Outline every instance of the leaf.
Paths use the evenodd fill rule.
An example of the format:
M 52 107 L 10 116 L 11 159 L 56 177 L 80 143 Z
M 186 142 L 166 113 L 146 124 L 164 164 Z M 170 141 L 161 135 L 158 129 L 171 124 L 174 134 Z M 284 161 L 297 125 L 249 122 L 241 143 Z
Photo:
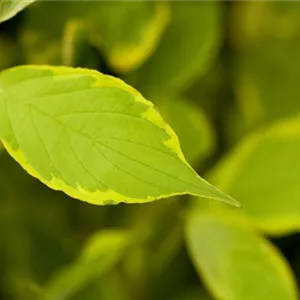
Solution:
M 145 202 L 177 194 L 191 194 L 216 199 L 230 203 L 237 204 L 231 197 L 221 192 L 199 177 L 187 163 L 181 151 L 176 135 L 155 110 L 152 104 L 144 99 L 138 92 L 120 80 L 88 69 L 76 69 L 65 67 L 31 66 L 22 66 L 5 71 L 0 74 L 0 136 L 6 149 L 22 166 L 25 170 L 48 186 L 56 190 L 61 190 L 73 197 L 95 204 L 113 204 L 121 202 Z
M 19 31 L 19 38 L 26 64 L 53 64 L 57 65 L 62 63 L 62 54 L 65 55 L 62 51 L 65 46 L 65 41 L 63 40 L 65 33 L 68 29 L 68 23 L 72 22 L 76 22 L 80 23 L 79 17 L 85 14 L 91 2 L 87 1 L 82 2 L 76 1 L 38 1 L 34 5 L 30 6 L 24 15 L 24 22 Z M 55 15 L 55 23 L 48 15 Z
M 80 258 L 75 262 L 61 271 L 50 280 L 44 289 L 45 299 L 49 300 L 64 299 L 68 299 L 88 283 L 97 277 L 99 277 L 105 273 L 115 265 L 119 260 L 130 242 L 130 237 L 128 232 L 115 230 L 108 230 L 104 231 L 101 231 L 95 234 L 90 238 L 85 247 Z
M 168 2 L 148 1 L 102 1 L 92 6 L 85 20 L 88 30 L 91 35 L 91 41 L 103 51 L 111 66 L 115 69 L 122 72 L 127 72 L 140 66 L 152 53 L 155 49 L 169 21 L 170 10 Z
M 187 292 L 181 294 L 180 296 L 173 300 L 211 300 L 211 299 L 207 294 L 205 291 L 200 288 L 193 288 L 195 289 L 190 289 L 186 291 Z
M 177 134 L 184 154 L 188 162 L 193 165 L 202 161 L 210 155 L 212 154 L 215 141 L 214 133 L 212 127 L 201 108 L 186 99 L 177 99 L 173 97 L 169 99 L 165 98 L 162 102 L 158 104 L 159 110 L 166 121 L 170 124 Z
M 14 290 L 14 299 L 23 300 L 41 300 L 43 295 L 43 292 L 39 286 L 35 283 L 31 281 L 27 280 L 16 280 L 18 281 L 14 283 L 13 288 L 14 286 L 13 292 Z
M 36 0 L 1 0 L 0 3 L 0 23 L 1 23 L 13 17 L 18 13 Z
M 72 297 L 72 300 L 93 300 L 97 299 L 106 300 L 127 300 L 131 299 L 130 297 L 128 284 L 120 275 L 117 270 L 115 271 L 113 270 L 106 274 L 99 279 L 96 279 L 95 281 L 88 285 L 78 293 L 77 293 L 75 297 Z
M 17 46 L 15 42 L 14 42 L 12 38 L 4 34 L 0 34 L 0 71 L 1 71 L 6 68 L 8 68 L 12 66 L 16 63 L 18 54 L 17 51 Z
M 25 291 L 22 291 L 22 283 L 32 280 L 37 283 L 43 282 L 49 275 L 63 264 L 70 261 L 69 255 L 74 252 L 74 242 L 72 242 L 71 227 L 71 220 L 75 216 L 68 209 L 74 202 L 62 201 L 66 199 L 63 194 L 59 195 L 39 183 L 20 168 L 6 152 L 0 152 L 0 238 L 1 242 L 0 253 L 6 262 L 1 269 L 1 273 L 7 278 L 7 288 L 14 297 L 12 299 L 20 299 L 17 294 L 26 295 Z M 18 188 L 16 188 L 15 182 L 18 182 Z M 31 300 L 34 299 L 32 295 Z
M 200 2 L 170 1 L 172 21 L 167 28 L 155 52 L 141 68 L 135 73 L 131 75 L 134 85 L 148 97 L 154 99 L 164 94 L 174 93 L 185 88 L 191 81 L 205 73 L 216 54 L 220 41 L 221 23 L 221 7 L 220 3 L 214 2 Z
M 89 42 L 88 34 L 85 26 L 82 22 L 76 20 L 72 20 L 66 23 L 62 40 L 62 65 L 72 66 L 91 67 L 98 66 L 99 64 L 96 50 L 92 51 L 93 50 Z
M 300 105 L 298 99 L 298 84 L 300 76 L 300 65 L 298 57 L 300 50 L 299 34 L 300 26 L 300 12 L 298 3 L 282 1 L 277 2 L 267 1 L 262 1 L 258 3 L 249 2 L 245 3 L 236 3 L 232 21 L 232 29 L 236 60 L 235 89 L 237 95 L 240 108 L 248 127 L 254 127 L 262 123 L 269 123 L 284 117 L 292 116 L 294 112 L 300 110 Z
M 299 154 L 300 152 L 300 117 L 298 116 L 279 123 L 245 138 L 214 170 L 209 178 L 219 187 L 229 192 L 235 197 L 241 201 L 245 214 L 262 230 L 270 234 L 281 234 L 300 229 L 300 188 L 299 184 L 300 172 Z
M 285 300 L 297 300 L 297 295 L 296 286 L 290 270 L 286 262 L 278 251 L 266 240 L 262 238 L 259 234 L 248 227 L 244 222 L 243 218 L 231 213 L 215 213 L 207 211 L 203 211 L 191 215 L 187 222 L 186 237 L 188 248 L 196 269 L 215 298 L 225 300 L 264 300 L 268 299 Z
M 85 31 L 87 40 L 99 49 L 100 53 L 104 55 L 110 65 L 118 71 L 123 72 L 136 68 L 148 58 L 155 49 L 166 26 L 169 20 L 169 6 L 167 2 L 147 1 L 66 1 L 60 2 L 54 1 L 41 3 L 30 9 L 26 17 L 26 21 L 22 30 L 22 43 L 25 49 L 27 59 L 29 63 L 46 63 L 57 64 L 60 62 L 61 48 L 65 49 L 65 39 L 61 45 L 64 28 L 68 38 L 74 38 L 74 34 L 78 34 L 78 30 Z M 55 24 L 47 17 L 52 14 L 56 15 L 56 20 Z M 63 53 L 63 59 L 65 59 L 65 53 Z M 43 51 L 39 50 L 42 45 Z
M 77 66 L 78 54 L 77 48 L 82 48 L 81 46 L 87 42 L 86 33 L 85 27 L 81 22 L 72 20 L 67 23 L 65 27 L 62 43 L 62 61 L 64 65 L 71 66 Z

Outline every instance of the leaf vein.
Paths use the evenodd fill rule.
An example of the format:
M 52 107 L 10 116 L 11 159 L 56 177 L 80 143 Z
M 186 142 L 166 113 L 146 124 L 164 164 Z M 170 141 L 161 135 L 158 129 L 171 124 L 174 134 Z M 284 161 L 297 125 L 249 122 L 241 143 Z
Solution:
M 113 137 L 109 137 L 105 138 L 106 137 L 101 137 L 100 140 L 110 140 L 115 141 L 122 142 L 138 146 L 150 149 L 157 152 L 164 154 L 173 158 L 177 159 L 177 157 L 175 153 L 174 155 L 168 152 L 161 150 L 157 148 L 155 148 L 145 144 L 139 143 L 135 141 L 122 139 Z
M 96 140 L 91 139 L 91 137 L 87 135 L 82 132 L 70 127 L 68 127 L 63 123 L 62 123 L 56 119 L 42 111 L 41 111 L 37 108 L 33 106 L 31 106 L 41 114 L 42 114 L 54 121 L 58 123 L 62 127 L 77 133 L 77 134 L 81 135 L 90 140 L 97 146 L 96 149 L 98 149 L 99 153 L 103 156 L 108 163 L 109 163 L 115 168 L 130 176 L 135 179 L 139 181 L 158 188 L 160 189 L 163 187 L 154 184 L 154 183 L 143 180 L 140 178 L 128 172 L 111 162 L 99 147 L 100 146 L 98 145 L 103 146 L 103 144 Z M 96 144 L 98 143 L 99 145 Z
M 41 135 L 35 122 L 32 106 L 30 104 L 29 107 L 29 111 L 31 116 L 32 124 L 37 134 L 37 136 L 45 151 L 46 155 L 47 155 L 50 162 L 51 162 L 57 173 L 65 182 L 69 184 L 69 183 L 64 177 L 54 162 L 54 160 L 49 151 L 44 141 L 44 140 Z
M 127 171 L 119 166 L 115 164 L 105 155 L 100 147 L 102 144 L 100 144 L 100 146 L 97 143 L 97 141 L 95 141 L 96 148 L 100 153 L 106 160 L 109 163 L 116 169 L 121 171 L 126 174 L 135 179 L 138 181 L 142 182 L 149 185 L 153 186 L 162 190 L 162 186 L 159 186 L 153 183 L 142 179 L 138 177 Z
M 118 152 L 114 149 L 111 148 L 106 145 L 105 145 L 98 140 L 96 141 L 102 146 L 104 146 L 112 151 L 115 151 L 117 154 L 122 155 L 126 158 L 127 158 L 153 170 L 170 178 L 177 180 L 179 180 L 184 183 L 193 187 L 194 188 L 198 189 L 199 187 L 195 184 L 191 182 L 185 181 L 184 179 L 180 178 L 177 177 L 168 173 L 166 173 L 161 170 L 156 169 L 151 166 L 133 158 L 122 153 Z M 35 107 L 35 109 L 46 116 L 54 121 L 58 122 L 60 125 L 81 135 L 95 142 L 90 136 L 85 134 L 82 132 L 75 129 L 71 127 L 68 127 L 58 119 L 52 116 L 51 116 Z
M 73 152 L 76 159 L 79 163 L 82 168 L 93 178 L 99 183 L 107 189 L 108 189 L 108 186 L 105 184 L 90 171 L 88 170 L 78 156 L 76 151 L 73 146 L 70 138 L 68 134 L 67 135 L 70 145 L 70 147 L 72 151 Z

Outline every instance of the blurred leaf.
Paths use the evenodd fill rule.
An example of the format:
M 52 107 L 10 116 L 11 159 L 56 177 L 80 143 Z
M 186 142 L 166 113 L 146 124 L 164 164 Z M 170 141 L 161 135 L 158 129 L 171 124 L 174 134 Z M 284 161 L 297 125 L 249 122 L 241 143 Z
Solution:
M 104 53 L 112 67 L 119 71 L 125 72 L 136 68 L 148 58 L 155 49 L 166 26 L 169 20 L 169 5 L 167 2 L 149 1 L 102 1 L 95 4 L 90 10 L 86 19 L 87 26 L 90 33 L 92 42 L 104 51 Z
M 0 23 L 1 23 L 13 17 L 19 12 L 35 1 L 36 0 L 1 0 L 0 3 Z
M 300 151 L 300 116 L 281 122 L 245 138 L 216 168 L 211 174 L 210 179 L 219 187 L 229 192 L 242 203 L 243 210 L 252 221 L 264 231 L 271 234 L 281 234 L 300 229 L 300 187 L 299 183 L 300 173 L 299 155 Z
M 277 250 L 257 233 L 244 224 L 243 219 L 234 214 L 224 213 L 216 213 L 206 211 L 192 214 L 187 222 L 186 237 L 191 257 L 199 274 L 216 299 L 229 300 L 264 300 L 268 299 L 285 300 L 297 300 L 297 293 L 294 281 L 290 270 L 285 261 Z
M 239 70 L 236 88 L 240 106 L 248 126 L 254 126 L 260 123 L 268 121 L 268 122 L 291 115 L 300 110 L 298 95 L 297 83 L 300 76 L 300 63 L 297 67 L 297 57 L 300 50 L 300 46 L 291 46 L 280 43 L 280 46 L 274 42 L 272 48 L 272 54 L 264 45 L 263 48 L 264 53 L 254 53 L 252 57 L 246 57 L 240 60 Z M 287 56 L 292 60 L 287 60 Z M 276 86 L 281 87 L 276 90 Z M 280 104 L 284 101 L 284 105 Z
M 154 99 L 158 98 L 162 95 L 174 93 L 185 88 L 196 78 L 204 74 L 215 57 L 220 43 L 221 27 L 221 3 L 217 2 L 201 2 L 179 1 L 171 1 L 171 22 L 167 28 L 159 44 L 157 49 L 145 64 L 129 79 L 143 94 L 150 99 Z
M 118 273 L 112 271 L 98 279 L 88 285 L 73 297 L 72 296 L 71 300 L 94 300 L 98 299 L 105 300 L 129 300 L 131 299 L 127 289 L 127 287 L 124 281 Z
M 136 299 L 140 299 L 146 293 L 145 290 L 147 286 L 149 275 L 149 261 L 148 250 L 145 246 L 135 235 L 135 245 L 130 250 L 124 259 L 123 266 L 122 270 L 126 277 L 128 290 L 130 290 L 133 298 Z
M 181 295 L 175 299 L 173 300 L 211 300 L 211 299 L 202 289 L 198 288 L 196 289 L 191 289 Z
M 140 231 L 140 235 L 145 239 L 145 249 L 148 258 L 146 260 L 149 271 L 148 277 L 151 277 L 155 280 L 159 280 L 159 276 L 163 276 L 163 272 L 170 264 L 178 252 L 183 243 L 182 216 L 182 208 L 180 204 L 180 197 L 174 197 L 162 202 L 158 202 L 150 204 L 147 210 L 140 214 L 140 221 L 137 225 L 137 227 Z M 153 257 L 152 253 L 156 253 Z
M 235 63 L 236 67 L 235 82 L 235 88 L 241 110 L 247 123 L 250 128 L 258 125 L 262 123 L 273 121 L 279 118 L 286 117 L 300 110 L 299 93 L 298 83 L 300 76 L 300 64 L 299 60 L 300 44 L 300 8 L 299 3 L 286 1 L 268 1 L 254 2 L 250 1 L 246 3 L 235 3 L 232 18 L 232 38 L 235 48 Z
M 149 294 L 152 290 L 151 286 L 155 287 L 159 294 L 160 287 L 158 285 L 163 286 L 162 278 L 165 279 L 165 271 L 170 269 L 171 262 L 173 262 L 183 243 L 182 221 L 179 197 L 173 197 L 162 201 L 154 202 L 146 204 L 146 208 L 141 206 L 136 208 L 135 212 L 131 215 L 132 227 L 135 234 L 135 247 L 127 254 L 123 264 L 125 274 L 132 294 L 134 299 L 141 299 L 147 296 L 152 299 Z M 164 299 L 163 295 L 159 296 Z
M 106 231 L 99 232 L 93 235 L 89 240 L 83 250 L 81 257 L 71 265 L 63 269 L 49 281 L 45 288 L 45 299 L 49 300 L 68 299 L 78 291 L 94 279 L 99 277 L 105 273 L 115 265 L 119 261 L 125 250 L 130 243 L 130 236 L 128 232 L 119 230 L 104 230 Z
M 16 63 L 18 54 L 17 51 L 17 46 L 9 36 L 2 34 L 0 36 L 0 71 L 4 69 L 12 66 Z
M 215 141 L 214 133 L 210 123 L 199 106 L 196 105 L 186 99 L 178 99 L 174 98 L 166 99 L 158 104 L 160 112 L 164 118 L 171 126 L 177 134 L 184 154 L 190 164 L 194 165 L 197 163 L 201 162 L 206 158 L 212 154 Z
M 4 287 L 10 294 L 15 295 L 14 299 L 21 299 L 16 295 L 30 295 L 31 288 L 28 289 L 28 282 L 32 281 L 38 284 L 42 284 L 49 276 L 52 272 L 58 269 L 60 265 L 68 263 L 72 257 L 72 253 L 76 245 L 74 236 L 71 235 L 70 224 L 70 218 L 67 213 L 67 208 L 69 203 L 62 195 L 50 190 L 32 178 L 23 170 L 16 165 L 12 158 L 5 153 L 0 156 L 0 254 L 4 259 L 4 266 L 1 262 L 1 272 L 5 277 Z
M 161 239 L 156 248 L 157 250 L 156 255 L 152 257 L 153 263 L 152 261 L 153 276 L 155 276 L 162 273 L 163 271 L 170 263 L 178 253 L 182 244 L 183 239 L 182 226 L 181 222 L 177 222 L 177 224 L 172 224 L 173 226 L 167 233 L 166 237 Z M 160 242 L 163 240 L 163 243 Z
M 21 280 L 14 286 L 15 290 L 15 296 L 17 300 L 41 300 L 43 295 L 43 292 L 39 286 L 34 283 L 26 281 L 27 280 Z
M 80 16 L 85 15 L 87 8 L 91 2 L 86 1 L 82 2 L 76 1 L 38 1 L 34 5 L 28 8 L 24 15 L 24 21 L 19 32 L 19 36 L 26 62 L 30 64 L 61 64 L 62 60 L 62 40 L 65 28 L 68 22 L 72 22 L 74 20 L 78 20 Z M 54 20 L 48 16 L 55 16 L 55 22 Z
M 124 202 L 141 203 L 178 194 L 193 194 L 238 205 L 234 199 L 218 190 L 202 179 L 187 163 L 181 151 L 177 137 L 156 111 L 151 103 L 143 98 L 138 92 L 120 80 L 92 70 L 63 67 L 33 66 L 22 66 L 4 71 L 0 75 L 0 84 L 2 91 L 0 95 L 0 113 L 1 119 L 0 136 L 5 147 L 27 172 L 55 190 L 60 190 L 73 197 L 91 203 L 100 205 Z
M 169 20 L 169 7 L 167 3 L 154 1 L 86 1 L 82 2 L 70 1 L 60 2 L 54 1 L 51 3 L 41 3 L 33 8 L 27 13 L 21 39 L 24 46 L 27 58 L 29 63 L 39 64 L 41 63 L 56 64 L 60 62 L 61 52 L 61 48 L 68 51 L 69 47 L 65 48 L 66 44 L 69 45 L 68 39 L 74 38 L 74 34 L 86 34 L 87 40 L 88 41 L 99 48 L 113 68 L 119 71 L 126 71 L 138 67 L 144 60 L 150 56 L 155 49 L 160 38 Z M 55 25 L 52 20 L 47 17 L 52 14 L 56 16 Z M 71 54 L 63 52 L 63 61 Z M 62 44 L 62 39 L 65 26 L 65 39 Z M 42 52 L 40 46 L 44 49 Z
M 29 8 L 24 17 L 24 23 L 20 31 L 20 41 L 23 49 L 26 62 L 30 64 L 62 64 L 71 66 L 92 67 L 96 67 L 99 65 L 98 58 L 95 53 L 91 48 L 90 38 L 87 31 L 87 26 L 84 21 L 90 8 L 94 2 L 84 1 L 85 2 L 73 1 L 41 1 Z M 56 15 L 55 22 L 47 15 Z
M 98 61 L 96 56 L 94 52 L 92 51 L 85 25 L 81 22 L 76 20 L 72 20 L 67 22 L 65 26 L 62 42 L 62 62 L 64 65 L 71 66 L 89 67 L 92 68 L 98 65 Z

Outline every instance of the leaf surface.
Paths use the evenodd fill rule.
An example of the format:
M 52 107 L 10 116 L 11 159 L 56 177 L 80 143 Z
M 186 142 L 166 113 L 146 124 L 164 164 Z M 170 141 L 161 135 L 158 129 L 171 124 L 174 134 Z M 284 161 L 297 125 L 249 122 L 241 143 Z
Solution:
M 156 48 L 165 29 L 169 21 L 170 12 L 169 3 L 161 1 L 102 1 L 90 7 L 91 8 L 85 20 L 89 32 L 91 36 L 91 41 L 103 51 L 111 66 L 117 70 L 123 72 L 127 72 L 140 66 L 153 52 Z
M 264 300 L 268 299 L 285 300 L 297 300 L 297 295 L 296 286 L 290 269 L 288 268 L 287 263 L 278 251 L 266 240 L 246 225 L 240 215 L 230 213 L 227 211 L 224 213 L 208 211 L 202 211 L 191 215 L 187 222 L 186 238 L 191 257 L 194 263 L 196 269 L 215 298 L 219 300 Z
M 300 164 L 299 160 L 300 146 L 300 115 L 280 122 L 266 129 L 246 137 L 215 169 L 209 177 L 214 184 L 228 192 L 241 201 L 243 209 L 242 210 L 254 223 L 254 224 L 267 233 L 276 235 L 298 230 L 300 229 L 300 187 L 299 183 L 300 173 Z
M 257 3 L 252 2 L 242 3 L 235 3 L 232 18 L 232 35 L 234 39 L 236 75 L 235 76 L 235 89 L 241 111 L 247 125 L 252 128 L 263 123 L 268 123 L 273 122 L 281 118 L 292 116 L 294 112 L 300 110 L 299 94 L 299 89 L 298 85 L 300 74 L 300 63 L 298 58 L 300 50 L 299 34 L 300 28 L 300 7 L 297 2 L 281 1 L 264 1 Z
M 19 12 L 35 1 L 37 0 L 3 0 L 1 1 L 0 2 L 0 23 L 1 23 L 13 17 Z
M 184 154 L 190 164 L 193 165 L 203 161 L 207 157 L 212 154 L 215 144 L 215 139 L 214 132 L 210 123 L 200 106 L 197 105 L 187 99 L 182 99 L 170 97 L 170 99 L 166 98 L 160 103 L 158 103 L 159 110 L 165 120 L 170 124 L 177 134 Z
M 34 64 L 46 63 L 53 64 L 59 64 L 62 60 L 65 64 L 66 57 L 70 57 L 70 53 L 65 52 L 71 45 L 70 41 L 82 43 L 82 37 L 86 45 L 93 44 L 107 60 L 108 64 L 119 72 L 126 72 L 140 66 L 155 50 L 170 19 L 170 9 L 168 3 L 155 1 L 83 1 L 43 1 L 29 9 L 25 17 L 25 22 L 21 32 L 21 41 L 24 48 L 27 61 Z M 55 24 L 48 16 L 52 14 L 56 16 Z M 72 52 L 82 51 L 76 47 Z M 61 61 L 61 47 L 63 51 L 63 56 Z M 88 54 L 86 60 L 90 59 Z
M 153 54 L 132 76 L 132 83 L 150 99 L 155 99 L 159 96 L 177 92 L 185 88 L 196 78 L 204 74 L 216 55 L 218 46 L 220 41 L 221 23 L 221 8 L 220 3 L 215 2 L 171 1 L 171 21 L 166 29 L 156 50 Z
M 73 197 L 96 204 L 115 204 L 121 202 L 145 202 L 177 194 L 191 194 L 237 204 L 235 200 L 215 188 L 199 177 L 186 161 L 180 149 L 177 136 L 154 109 L 153 104 L 146 100 L 135 90 L 120 80 L 88 69 L 75 69 L 67 67 L 23 66 L 4 71 L 0 75 L 0 137 L 9 153 L 31 174 L 53 189 L 63 191 Z
M 51 279 L 50 280 L 44 289 L 45 299 L 49 300 L 60 299 L 68 299 L 94 279 L 102 275 L 115 265 L 116 263 L 121 257 L 130 242 L 129 233 L 124 231 L 112 230 L 106 230 L 95 234 L 90 238 L 85 247 L 80 258 L 71 265 L 62 270 Z

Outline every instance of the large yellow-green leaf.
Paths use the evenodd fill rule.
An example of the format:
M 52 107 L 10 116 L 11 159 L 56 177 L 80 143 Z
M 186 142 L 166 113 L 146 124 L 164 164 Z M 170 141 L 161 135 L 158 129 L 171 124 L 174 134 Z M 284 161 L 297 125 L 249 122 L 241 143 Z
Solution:
M 298 116 L 286 121 L 274 125 L 268 129 L 258 132 L 244 139 L 223 161 L 212 173 L 210 178 L 217 186 L 227 191 L 239 200 L 242 204 L 243 210 L 249 218 L 253 220 L 257 226 L 268 233 L 276 234 L 300 229 L 300 163 L 299 159 L 300 147 L 300 117 Z
M 220 42 L 221 21 L 221 3 L 212 1 L 207 2 L 187 1 L 171 1 L 171 21 L 162 38 L 157 49 L 149 59 L 133 76 L 132 81 L 138 89 L 142 91 L 149 99 L 154 99 L 160 95 L 176 91 L 186 87 L 194 79 L 202 75 L 207 69 L 212 60 L 215 56 Z
M 1 23 L 13 17 L 27 6 L 37 0 L 1 0 L 0 3 L 0 23 Z
M 165 120 L 170 124 L 177 134 L 184 154 L 188 162 L 193 165 L 202 161 L 210 155 L 212 154 L 215 141 L 214 133 L 212 127 L 201 108 L 191 102 L 187 99 L 179 99 L 172 97 L 170 99 L 164 98 L 164 101 L 158 103 L 159 110 Z
M 285 300 L 294 300 L 298 299 L 295 283 L 287 264 L 278 251 L 266 240 L 256 232 L 250 229 L 243 219 L 237 215 L 227 212 L 220 212 L 216 213 L 208 211 L 202 211 L 191 215 L 188 220 L 186 231 L 186 238 L 191 258 L 199 275 L 203 280 L 216 300 L 264 300 L 268 299 Z
M 82 253 L 81 257 L 71 265 L 65 268 L 51 278 L 44 289 L 45 299 L 50 300 L 63 299 L 68 299 L 86 285 L 106 272 L 117 263 L 130 243 L 130 236 L 128 232 L 115 230 L 106 230 L 95 234 L 90 238 Z
M 192 194 L 236 204 L 231 197 L 218 190 L 199 177 L 186 161 L 181 151 L 177 137 L 156 111 L 151 103 L 146 100 L 135 90 L 120 80 L 92 70 L 63 67 L 35 66 L 20 66 L 0 73 L 0 137 L 9 153 L 31 174 L 53 189 L 61 190 L 73 197 L 96 204 L 109 204 L 123 202 L 145 202 L 177 194 Z

